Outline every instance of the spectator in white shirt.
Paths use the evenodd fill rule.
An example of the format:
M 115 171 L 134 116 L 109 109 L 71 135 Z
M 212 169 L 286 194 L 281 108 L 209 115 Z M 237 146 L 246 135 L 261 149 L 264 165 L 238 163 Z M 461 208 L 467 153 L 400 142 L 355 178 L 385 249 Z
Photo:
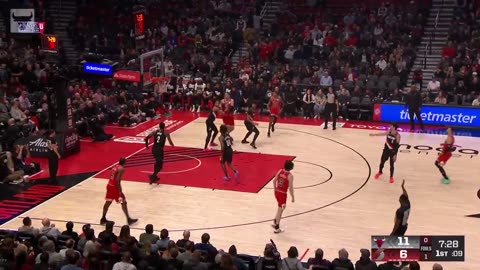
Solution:
M 285 59 L 292 60 L 293 60 L 294 54 L 296 50 L 295 49 L 293 45 L 290 45 L 287 50 L 286 50 L 284 55 Z
M 440 91 L 437 97 L 435 98 L 434 103 L 439 104 L 443 104 L 443 105 L 447 104 L 447 100 L 443 91 Z
M 322 88 L 326 88 L 333 85 L 333 81 L 331 76 L 329 75 L 328 71 L 326 71 L 321 75 L 320 80 L 320 85 Z
M 440 88 L 440 83 L 434 76 L 430 82 L 429 82 L 427 86 L 427 90 L 433 92 L 438 92 Z
M 18 121 L 22 121 L 22 122 L 27 119 L 27 117 L 25 113 L 21 110 L 19 101 L 16 99 L 15 99 L 12 104 L 10 111 L 11 117 Z
M 20 107 L 24 110 L 29 110 L 32 106 L 32 105 L 28 97 L 28 93 L 25 91 L 23 91 L 18 99 Z
M 383 54 L 380 59 L 377 61 L 375 65 L 381 69 L 383 71 L 387 66 L 387 62 L 385 61 L 385 57 Z
M 115 263 L 112 269 L 113 270 L 136 270 L 137 268 L 132 263 L 131 264 L 132 260 L 130 252 L 124 252 L 122 256 L 122 260 L 119 262 Z
M 480 95 L 478 95 L 478 97 L 472 102 L 472 106 L 480 106 Z

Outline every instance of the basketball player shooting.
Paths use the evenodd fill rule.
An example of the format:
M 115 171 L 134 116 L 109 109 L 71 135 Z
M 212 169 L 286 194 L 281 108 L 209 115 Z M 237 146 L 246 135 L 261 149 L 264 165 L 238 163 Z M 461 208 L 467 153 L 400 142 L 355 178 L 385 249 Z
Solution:
M 278 207 L 272 226 L 274 229 L 274 233 L 280 233 L 284 231 L 280 227 L 280 221 L 282 217 L 283 212 L 286 208 L 287 196 L 287 190 L 290 194 L 292 203 L 295 203 L 293 183 L 294 178 L 291 172 L 294 167 L 294 163 L 288 159 L 284 164 L 284 168 L 278 171 L 275 177 L 273 182 L 275 198 L 276 198 Z
M 400 206 L 396 211 L 395 218 L 395 222 L 394 227 L 392 231 L 391 236 L 404 236 L 407 230 L 408 226 L 408 220 L 410 213 L 411 205 L 410 203 L 408 194 L 405 188 L 405 181 L 404 179 L 401 186 L 402 190 L 402 194 L 399 198 Z
M 122 190 L 121 183 L 121 178 L 124 172 L 124 167 L 126 159 L 122 157 L 119 161 L 117 165 L 113 167 L 110 176 L 106 189 L 105 203 L 103 209 L 103 214 L 99 224 L 105 224 L 110 221 L 106 220 L 106 215 L 111 204 L 113 200 L 121 204 L 123 212 L 124 212 L 127 219 L 127 223 L 130 225 L 135 223 L 139 220 L 130 217 L 128 210 L 126 198 Z
M 400 144 L 400 135 L 397 130 L 399 125 L 395 124 L 391 124 L 389 131 L 385 133 L 385 132 L 377 134 L 370 134 L 370 136 L 386 136 L 386 139 L 379 167 L 379 171 L 375 174 L 374 178 L 377 179 L 383 174 L 383 169 L 386 161 L 390 159 L 390 177 L 389 182 L 392 183 L 394 182 L 393 174 L 394 176 L 394 164 L 396 161 L 398 151 Z
M 154 168 L 152 175 L 150 175 L 149 179 L 149 183 L 152 184 L 160 179 L 157 175 L 163 167 L 164 157 L 164 147 L 167 139 L 169 143 L 173 148 L 174 145 L 171 139 L 170 134 L 165 131 L 165 123 L 161 122 L 159 125 L 159 130 L 155 130 L 146 137 L 144 141 L 147 149 L 149 148 L 149 141 L 152 136 L 153 138 L 153 142 L 152 153 L 155 159 Z
M 274 90 L 276 91 L 273 91 L 269 101 L 268 106 L 270 113 L 269 125 L 268 129 L 267 136 L 270 137 L 270 131 L 273 132 L 275 131 L 275 125 L 277 121 L 279 115 L 281 111 L 283 102 L 279 94 L 278 90 Z
M 216 101 L 207 118 L 206 123 L 207 136 L 205 142 L 204 150 L 205 150 L 209 149 L 209 145 L 211 147 L 217 146 L 218 145 L 214 142 L 218 134 L 218 130 L 215 124 L 215 121 L 219 111 L 219 105 L 218 107 L 219 102 L 217 101 Z
M 230 169 L 234 172 L 234 178 L 238 183 L 239 173 L 236 168 L 232 165 L 233 157 L 233 148 L 232 150 L 233 141 L 232 137 L 229 135 L 227 126 L 225 125 L 221 125 L 220 128 L 220 132 L 221 134 L 219 138 L 220 143 L 221 147 L 221 160 L 220 158 L 221 167 L 224 173 L 224 180 L 226 181 L 230 180 L 227 169 L 225 164 L 227 164 Z
M 451 157 L 454 150 L 455 144 L 454 146 L 455 139 L 453 135 L 452 127 L 448 127 L 447 130 L 447 137 L 444 143 L 440 145 L 442 146 L 442 151 L 435 162 L 435 165 L 439 170 L 443 177 L 442 182 L 444 184 L 449 184 L 450 180 L 446 173 L 444 168 L 443 168 L 446 163 L 450 158 Z

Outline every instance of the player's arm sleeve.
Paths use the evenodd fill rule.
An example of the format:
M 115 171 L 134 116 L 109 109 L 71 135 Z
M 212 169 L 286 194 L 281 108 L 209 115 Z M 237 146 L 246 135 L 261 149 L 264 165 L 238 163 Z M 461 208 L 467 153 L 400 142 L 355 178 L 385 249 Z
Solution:
M 394 145 L 394 150 L 393 148 L 394 155 L 398 155 L 397 154 L 399 150 L 400 144 L 400 139 L 401 139 L 400 135 L 397 135 L 397 139 Z

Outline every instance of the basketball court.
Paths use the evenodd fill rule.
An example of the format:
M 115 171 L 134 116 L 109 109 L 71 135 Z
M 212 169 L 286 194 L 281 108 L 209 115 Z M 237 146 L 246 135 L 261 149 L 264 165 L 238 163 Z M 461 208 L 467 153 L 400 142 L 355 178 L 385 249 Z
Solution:
M 370 248 L 370 235 L 389 235 L 392 229 L 395 211 L 399 207 L 400 183 L 405 179 L 412 206 L 407 235 L 466 235 L 466 263 L 443 263 L 445 269 L 477 269 L 480 265 L 480 201 L 477 195 L 480 185 L 478 181 L 480 138 L 468 136 L 456 136 L 456 144 L 460 145 L 445 168 L 452 180 L 450 185 L 440 184 L 441 176 L 434 164 L 438 148 L 445 138 L 444 134 L 425 134 L 401 132 L 402 142 L 396 165 L 395 184 L 388 183 L 388 172 L 379 180 L 374 180 L 373 175 L 377 170 L 385 137 L 370 137 L 369 133 L 381 132 L 387 125 L 356 123 L 340 123 L 337 130 L 322 130 L 321 121 L 292 119 L 279 122 L 271 138 L 266 137 L 267 122 L 260 122 L 260 133 L 256 150 L 240 143 L 246 131 L 241 120 L 237 120 L 232 136 L 235 140 L 234 164 L 240 170 L 240 181 L 223 182 L 218 150 L 202 151 L 205 135 L 205 118 L 178 113 L 166 122 L 176 147 L 166 149 L 164 170 L 160 173 L 160 185 L 148 185 L 148 175 L 152 169 L 154 161 L 149 151 L 144 149 L 142 137 L 158 123 L 153 121 L 133 129 L 116 127 L 110 129 L 116 136 L 115 140 L 104 145 L 81 142 L 89 156 L 83 157 L 93 176 L 3 224 L 1 228 L 15 229 L 20 226 L 23 217 L 30 216 L 38 227 L 41 219 L 49 216 L 61 230 L 67 221 L 74 221 L 78 231 L 84 223 L 92 224 L 97 233 L 104 229 L 99 224 L 110 166 L 121 156 L 127 156 L 126 170 L 122 184 L 132 216 L 140 221 L 131 227 L 133 235 L 137 237 L 148 223 L 154 224 L 156 232 L 166 227 L 174 240 L 179 239 L 184 229 L 192 229 L 192 239 L 198 243 L 203 232 L 210 232 L 212 245 L 225 250 L 234 243 L 239 252 L 254 255 L 262 254 L 264 245 L 273 238 L 284 257 L 289 246 L 296 245 L 301 254 L 309 249 L 305 258 L 312 257 L 316 248 L 323 248 L 327 259 L 337 258 L 339 248 L 346 248 L 350 253 L 350 259 L 354 262 L 359 258 L 359 248 Z M 295 191 L 296 203 L 289 202 L 282 223 L 285 233 L 275 235 L 270 226 L 276 210 L 271 180 L 286 159 L 294 160 Z M 119 206 L 113 204 L 107 217 L 117 222 L 117 232 L 126 221 Z M 421 267 L 427 269 L 432 264 L 424 263 Z M 442 133 L 434 129 L 431 133 Z M 389 170 L 387 162 L 385 172 Z

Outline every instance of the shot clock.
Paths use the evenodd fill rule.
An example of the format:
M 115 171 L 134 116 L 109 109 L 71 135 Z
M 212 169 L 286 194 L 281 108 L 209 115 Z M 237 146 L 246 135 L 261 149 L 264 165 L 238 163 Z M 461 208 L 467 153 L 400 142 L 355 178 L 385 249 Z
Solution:
M 465 240 L 464 236 L 372 236 L 371 243 L 371 252 L 373 261 L 457 261 L 464 261 L 465 255 L 464 246 L 465 248 Z

